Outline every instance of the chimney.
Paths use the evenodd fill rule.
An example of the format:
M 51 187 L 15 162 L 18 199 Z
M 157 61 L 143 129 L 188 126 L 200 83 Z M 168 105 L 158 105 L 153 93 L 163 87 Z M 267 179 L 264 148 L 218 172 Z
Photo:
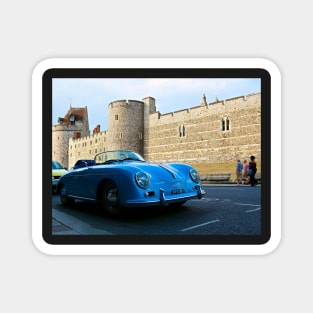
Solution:
M 95 129 L 94 127 L 93 134 L 100 133 L 100 127 L 99 123 L 96 127 Z
M 81 132 L 77 131 L 75 131 L 74 134 L 74 139 L 78 139 L 81 138 Z

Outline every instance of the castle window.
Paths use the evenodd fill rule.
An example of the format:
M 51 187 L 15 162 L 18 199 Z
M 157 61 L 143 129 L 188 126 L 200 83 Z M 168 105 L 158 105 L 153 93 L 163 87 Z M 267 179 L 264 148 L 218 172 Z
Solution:
M 185 126 L 184 125 L 180 125 L 179 128 L 179 137 L 185 137 L 186 133 L 185 135 Z
M 117 114 L 116 116 L 115 114 L 115 120 L 117 121 L 119 119 Z
M 92 141 L 90 141 L 90 145 L 92 145 Z
M 139 139 L 142 140 L 143 138 L 143 134 L 141 133 L 139 133 Z
M 230 130 L 230 122 L 228 117 L 224 118 L 222 120 L 222 129 L 220 130 L 225 131 L 226 131 Z
M 121 131 L 120 136 L 121 140 L 123 137 L 123 133 Z

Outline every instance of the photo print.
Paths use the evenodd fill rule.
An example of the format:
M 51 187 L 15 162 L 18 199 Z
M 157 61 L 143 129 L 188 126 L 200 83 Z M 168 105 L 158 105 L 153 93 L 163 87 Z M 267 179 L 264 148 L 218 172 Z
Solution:
M 181 255 L 196 254 L 264 254 L 273 250 L 278 244 L 280 237 L 280 181 L 273 184 L 271 168 L 273 162 L 280 162 L 280 77 L 278 69 L 272 62 L 262 59 L 48 59 L 38 64 L 33 74 L 33 241 L 40 250 L 49 254 L 137 254 L 141 255 L 168 254 Z M 274 117 L 276 128 L 271 128 Z

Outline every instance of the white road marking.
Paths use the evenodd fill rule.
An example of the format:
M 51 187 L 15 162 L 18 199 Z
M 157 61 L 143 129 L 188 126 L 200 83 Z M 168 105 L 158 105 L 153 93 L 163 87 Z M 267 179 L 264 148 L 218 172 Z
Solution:
M 217 220 L 210 221 L 202 224 L 197 225 L 187 228 L 186 228 L 180 231 L 182 231 L 182 232 L 190 230 L 196 228 L 204 226 L 212 223 L 219 222 L 218 218 Z
M 201 202 L 219 201 L 221 199 L 217 198 L 203 198 L 202 197 Z M 191 202 L 199 202 L 199 200 L 197 199 L 195 200 L 189 200 L 188 203 Z
M 255 206 L 259 207 L 261 205 L 257 204 L 253 204 L 239 203 L 234 203 L 234 204 L 242 206 Z
M 244 213 L 248 213 L 261 210 L 261 207 L 251 210 L 244 211 L 246 212 Z

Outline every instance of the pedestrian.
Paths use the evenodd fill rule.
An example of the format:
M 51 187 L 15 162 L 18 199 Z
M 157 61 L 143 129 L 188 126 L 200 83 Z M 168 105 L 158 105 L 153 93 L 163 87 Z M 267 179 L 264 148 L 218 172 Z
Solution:
M 250 178 L 250 182 L 251 186 L 256 186 L 257 184 L 257 180 L 255 179 L 255 175 L 257 171 L 257 165 L 255 161 L 255 156 L 251 155 L 253 156 L 250 156 L 249 168 L 248 175 Z
M 240 159 L 238 159 L 237 162 L 236 167 L 236 171 L 237 185 L 242 184 L 242 175 L 243 165 L 240 161 Z
M 248 184 L 249 182 L 248 172 L 249 168 L 249 164 L 246 159 L 245 159 L 243 163 L 243 179 L 245 184 Z

